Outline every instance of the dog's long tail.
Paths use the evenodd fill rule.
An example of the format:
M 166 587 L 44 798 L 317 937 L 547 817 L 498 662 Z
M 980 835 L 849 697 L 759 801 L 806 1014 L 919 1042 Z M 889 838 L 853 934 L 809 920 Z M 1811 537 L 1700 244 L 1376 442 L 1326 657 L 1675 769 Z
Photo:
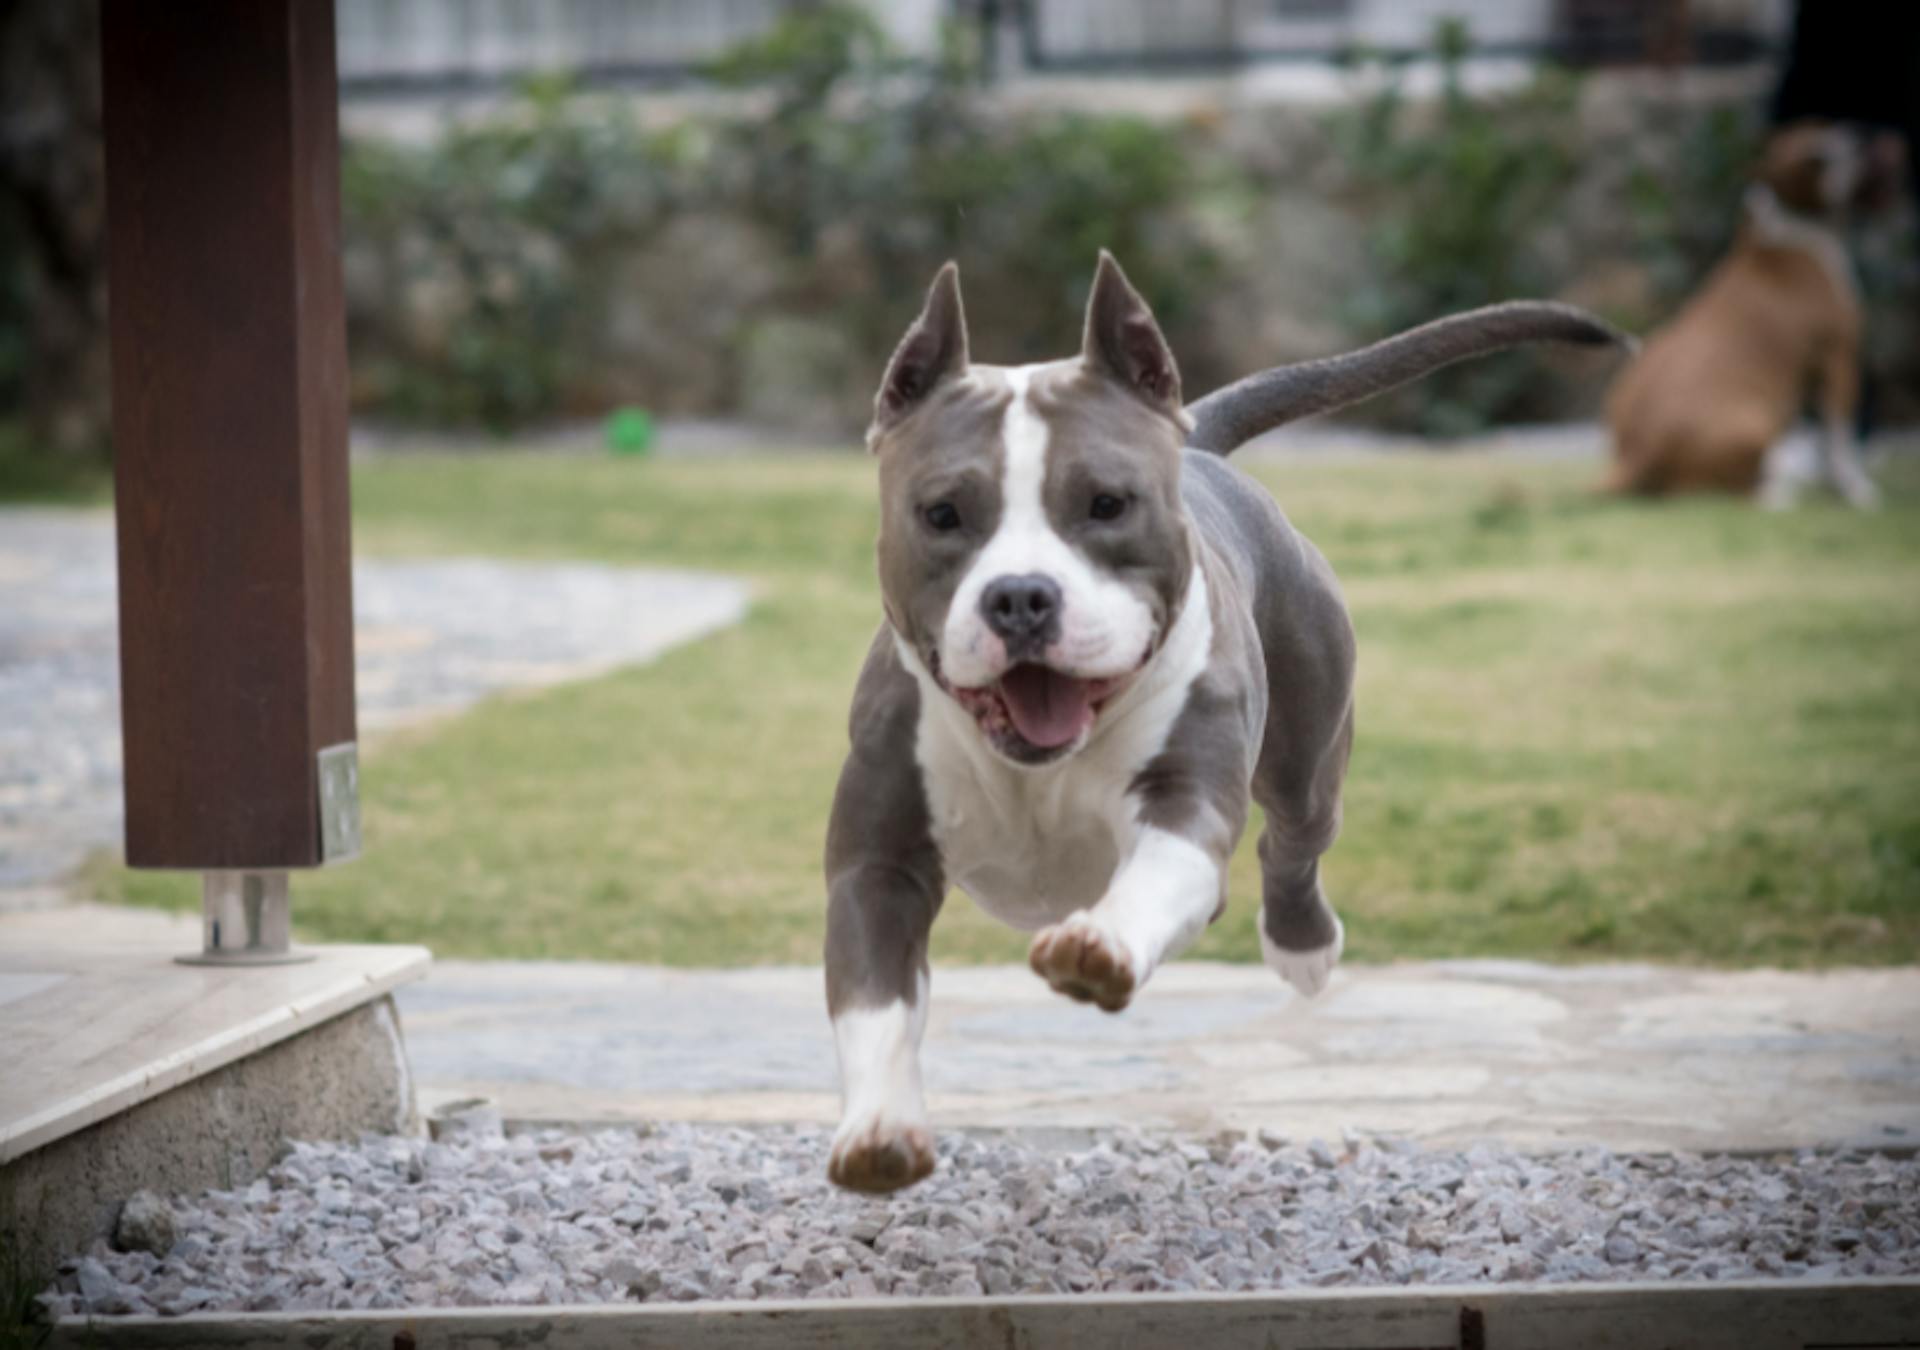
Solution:
M 1272 368 L 1219 389 L 1187 406 L 1195 424 L 1188 445 L 1225 456 L 1250 439 L 1290 421 L 1339 408 L 1399 386 L 1453 363 L 1531 342 L 1554 341 L 1592 346 L 1617 345 L 1631 353 L 1637 343 L 1584 309 L 1555 302 L 1515 300 L 1445 317 L 1347 354 Z

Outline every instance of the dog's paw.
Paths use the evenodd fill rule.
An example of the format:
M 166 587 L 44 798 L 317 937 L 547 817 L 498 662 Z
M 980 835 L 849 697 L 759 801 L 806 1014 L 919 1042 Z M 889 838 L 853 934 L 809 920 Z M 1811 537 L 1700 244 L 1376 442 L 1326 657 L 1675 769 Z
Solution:
M 1132 960 L 1120 942 L 1083 911 L 1037 933 L 1029 949 L 1029 964 L 1053 989 L 1081 1002 L 1093 1002 L 1107 1012 L 1118 1012 L 1127 1006 L 1138 984 Z
M 893 1120 L 879 1114 L 844 1122 L 835 1135 L 829 1161 L 829 1177 L 837 1186 L 874 1195 L 899 1191 L 924 1179 L 935 1169 L 936 1158 L 932 1131 L 924 1123 Z
M 1855 477 L 1842 480 L 1842 495 L 1854 509 L 1866 512 L 1878 511 L 1883 503 L 1880 491 L 1874 483 L 1863 475 Z
M 1280 947 L 1269 939 L 1262 924 L 1260 932 L 1260 942 L 1265 963 L 1303 996 L 1311 997 L 1320 993 L 1327 985 L 1342 953 L 1344 942 L 1344 930 L 1337 916 L 1333 916 L 1334 937 L 1323 946 L 1303 951 L 1294 951 Z

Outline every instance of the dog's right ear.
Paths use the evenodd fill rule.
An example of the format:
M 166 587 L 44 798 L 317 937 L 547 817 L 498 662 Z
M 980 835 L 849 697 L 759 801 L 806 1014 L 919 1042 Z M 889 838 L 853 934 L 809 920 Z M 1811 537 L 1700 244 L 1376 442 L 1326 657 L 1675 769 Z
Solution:
M 874 419 L 867 433 L 868 449 L 877 450 L 879 436 L 909 414 L 941 383 L 964 373 L 968 365 L 968 342 L 956 264 L 950 260 L 940 269 L 928 293 L 923 310 L 904 335 L 891 358 L 875 401 Z

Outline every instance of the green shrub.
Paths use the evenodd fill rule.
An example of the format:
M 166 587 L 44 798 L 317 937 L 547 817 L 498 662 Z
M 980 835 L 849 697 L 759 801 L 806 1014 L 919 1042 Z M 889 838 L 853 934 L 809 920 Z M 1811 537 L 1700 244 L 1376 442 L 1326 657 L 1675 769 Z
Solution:
M 573 340 L 577 315 L 590 300 L 593 265 L 608 250 L 641 244 L 688 196 L 682 174 L 688 156 L 679 134 L 645 135 L 619 104 L 584 107 L 564 79 L 530 81 L 505 110 L 474 125 L 455 127 L 428 149 L 363 139 L 350 142 L 343 157 L 342 193 L 350 256 L 372 271 L 369 300 L 350 309 L 358 401 L 398 418 L 442 424 L 478 424 L 500 431 L 558 410 L 570 380 L 592 356 Z
M 343 177 L 356 406 L 408 421 L 508 428 L 558 413 L 593 414 L 623 403 L 707 415 L 752 411 L 813 429 L 855 430 L 886 357 L 936 267 L 959 260 L 978 351 L 997 360 L 1035 360 L 1068 351 L 1097 249 L 1112 248 L 1160 315 L 1192 391 L 1237 378 L 1274 341 L 1302 356 L 1387 335 L 1458 310 L 1519 296 L 1568 295 L 1639 331 L 1672 313 L 1728 245 L 1761 127 L 1757 105 L 1609 90 L 1595 131 L 1583 122 L 1581 81 L 1550 67 L 1511 92 L 1471 95 L 1462 81 L 1469 34 L 1458 22 L 1438 27 L 1439 98 L 1410 98 L 1404 65 L 1384 66 L 1379 90 L 1325 116 L 1273 113 L 1270 136 L 1252 114 L 1222 112 L 1211 124 L 1053 111 L 1009 112 L 982 89 L 976 31 L 952 26 L 932 61 L 906 62 L 863 7 L 803 6 L 701 71 L 710 87 L 737 94 L 723 105 L 698 102 L 669 126 L 640 125 L 630 99 L 589 94 L 558 78 L 531 82 L 503 106 L 423 147 L 356 140 L 348 146 Z M 1587 364 L 1562 377 L 1549 357 L 1528 351 L 1451 368 L 1350 415 L 1442 436 L 1595 408 L 1607 372 Z M 1920 339 L 1898 309 L 1916 285 L 1910 248 L 1862 256 L 1888 390 L 1899 391 Z M 1326 268 L 1318 286 L 1267 285 L 1283 268 Z
M 1471 97 L 1462 84 L 1462 64 L 1471 47 L 1465 24 L 1450 19 L 1437 25 L 1434 48 L 1441 74 L 1441 94 L 1433 105 L 1412 104 L 1404 92 L 1405 65 L 1388 65 L 1380 91 L 1330 118 L 1330 129 L 1348 167 L 1347 203 L 1363 221 L 1374 264 L 1351 294 L 1344 317 L 1357 336 L 1373 340 L 1449 313 L 1516 297 L 1551 294 L 1563 281 L 1536 242 L 1559 222 L 1562 204 L 1576 177 L 1576 80 L 1548 67 L 1517 92 Z M 1451 367 L 1377 408 L 1373 415 L 1435 435 L 1460 435 L 1499 421 L 1537 414 L 1541 369 L 1524 356 Z
M 1629 174 L 1625 198 L 1637 257 L 1647 268 L 1661 310 L 1675 309 L 1731 245 L 1744 193 L 1761 146 L 1762 130 L 1756 109 L 1730 104 L 1711 107 L 1683 122 L 1674 150 L 1665 164 L 1636 163 Z
M 505 427 L 596 402 L 597 341 L 610 271 L 621 255 L 642 254 L 674 215 L 747 221 L 777 244 L 781 269 L 770 307 L 830 324 L 847 339 L 846 380 L 875 379 L 919 293 L 945 258 L 961 260 L 986 348 L 1012 359 L 1060 352 L 1101 246 L 1115 249 L 1176 335 L 1182 322 L 1198 324 L 1216 264 L 1192 218 L 1190 160 L 1179 130 L 1132 117 L 994 117 L 984 106 L 966 32 L 951 29 L 938 60 L 919 68 L 903 64 L 865 10 L 830 5 L 798 11 L 705 68 L 708 80 L 743 93 L 741 113 L 694 116 L 664 131 L 643 132 L 620 102 L 589 97 L 556 80 L 530 85 L 502 111 L 451 131 L 429 149 L 357 141 L 347 148 L 343 184 L 349 251 L 357 402 L 397 419 Z M 711 360 L 732 361 L 757 315 L 741 312 L 712 345 Z

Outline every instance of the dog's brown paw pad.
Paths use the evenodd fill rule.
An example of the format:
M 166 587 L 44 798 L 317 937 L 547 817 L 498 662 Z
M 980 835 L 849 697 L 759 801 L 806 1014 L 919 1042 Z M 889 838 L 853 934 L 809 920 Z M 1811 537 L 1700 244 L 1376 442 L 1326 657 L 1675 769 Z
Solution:
M 1092 1002 L 1110 1013 L 1126 1008 L 1138 984 L 1131 959 L 1117 940 L 1084 915 L 1076 915 L 1037 933 L 1029 949 L 1029 965 L 1057 991 L 1082 1002 Z
M 829 1161 L 830 1180 L 843 1188 L 873 1194 L 883 1194 L 907 1188 L 928 1176 L 935 1169 L 936 1157 L 931 1129 L 922 1124 L 906 1124 L 881 1118 L 845 1123 L 835 1137 Z

